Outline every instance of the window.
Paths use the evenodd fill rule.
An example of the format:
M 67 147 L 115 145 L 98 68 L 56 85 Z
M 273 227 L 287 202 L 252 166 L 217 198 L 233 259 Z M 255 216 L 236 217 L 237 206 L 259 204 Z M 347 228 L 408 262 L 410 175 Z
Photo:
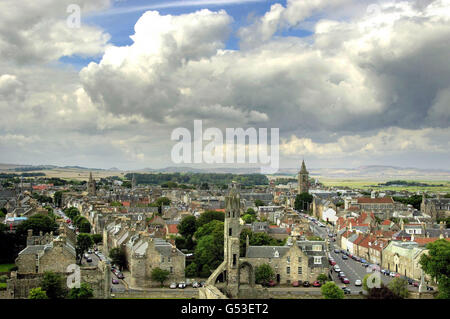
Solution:
M 322 246 L 320 245 L 313 245 L 312 248 L 313 251 L 322 251 Z
M 229 236 L 232 236 L 232 228 L 229 228 Z
M 286 269 L 286 273 L 289 274 L 290 274 L 290 267 L 287 267 Z
M 302 261 L 302 257 L 298 257 L 298 262 L 301 263 Z
M 321 257 L 314 257 L 314 264 L 322 264 Z
M 302 274 L 302 267 L 298 267 L 298 274 Z
M 233 265 L 236 265 L 237 261 L 237 257 L 236 254 L 233 254 Z
M 269 258 L 269 263 L 271 263 L 272 259 L 273 258 Z
M 171 258 L 169 256 L 167 261 L 170 262 L 171 262 Z
M 287 263 L 290 263 L 290 256 L 287 256 Z
M 162 255 L 161 259 L 161 263 L 164 263 L 164 257 Z
M 172 275 L 173 271 L 173 267 L 170 267 L 170 272 Z

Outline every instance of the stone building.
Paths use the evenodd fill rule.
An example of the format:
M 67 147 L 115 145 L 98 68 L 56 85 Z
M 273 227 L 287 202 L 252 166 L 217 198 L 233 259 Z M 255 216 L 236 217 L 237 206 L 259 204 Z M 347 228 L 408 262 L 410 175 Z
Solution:
M 418 243 L 409 241 L 396 241 L 392 240 L 382 252 L 382 268 L 398 273 L 403 276 L 406 276 L 415 280 L 420 280 L 421 274 L 421 268 L 419 261 L 421 255 L 427 252 L 426 248 L 419 247 Z
M 55 238 L 51 235 L 47 234 L 43 236 L 33 236 L 31 229 L 28 234 L 27 243 L 27 247 L 21 251 L 15 261 L 18 268 L 18 273 L 42 273 L 47 271 L 60 272 L 65 272 L 68 266 L 76 263 L 76 253 L 74 244 L 67 240 L 66 234 L 63 231 L 59 236 Z
M 304 193 L 308 193 L 309 191 L 309 173 L 306 169 L 305 163 L 303 159 L 300 172 L 298 174 L 298 192 L 299 194 Z
M 89 179 L 87 185 L 87 187 L 88 195 L 92 196 L 96 196 L 97 191 L 96 190 L 96 182 L 94 178 L 93 180 L 92 173 L 93 172 L 90 172 Z
M 422 199 L 421 207 L 420 208 L 422 213 L 426 214 L 430 216 L 434 219 L 439 218 L 445 218 L 450 216 L 450 198 L 442 198 L 439 196 L 436 198 L 426 198 L 425 194 L 423 194 Z
M 308 281 L 312 282 L 316 280 L 318 275 L 322 273 L 328 274 L 329 270 L 328 263 L 326 256 L 326 246 L 324 241 L 299 241 L 291 237 L 289 243 L 285 246 L 249 246 L 246 251 L 245 260 L 249 262 L 253 267 L 257 267 L 263 264 L 267 264 L 271 266 L 275 273 L 277 283 L 284 284 L 289 284 L 295 281 Z

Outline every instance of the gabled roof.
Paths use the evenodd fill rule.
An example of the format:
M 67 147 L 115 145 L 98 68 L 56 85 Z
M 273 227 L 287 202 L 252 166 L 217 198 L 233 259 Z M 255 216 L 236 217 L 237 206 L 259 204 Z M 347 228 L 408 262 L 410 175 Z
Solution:
M 380 204 L 384 203 L 389 204 L 393 204 L 394 202 L 392 198 L 390 197 L 377 198 L 363 197 L 359 197 L 361 198 L 357 198 L 357 203 L 360 204 Z

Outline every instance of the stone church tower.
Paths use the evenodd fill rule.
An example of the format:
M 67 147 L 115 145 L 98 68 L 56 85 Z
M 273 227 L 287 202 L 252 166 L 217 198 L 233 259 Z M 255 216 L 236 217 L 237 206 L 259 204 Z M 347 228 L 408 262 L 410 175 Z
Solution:
M 298 174 L 298 192 L 299 194 L 304 193 L 308 193 L 309 191 L 309 173 L 306 169 L 305 163 L 303 159 L 300 172 Z
M 135 179 L 135 174 L 132 175 L 132 179 L 131 183 L 133 191 L 135 188 L 136 190 L 137 185 L 136 178 Z
M 96 183 L 92 176 L 92 172 L 90 172 L 89 179 L 88 184 L 87 182 L 87 187 L 88 195 L 92 196 L 96 196 Z
M 226 289 L 229 294 L 233 296 L 237 296 L 239 292 L 239 284 L 240 280 L 239 275 L 240 239 L 241 226 L 240 225 L 240 196 L 236 187 L 234 185 L 227 197 L 226 195 L 225 202 L 226 207 L 225 210 L 224 235 L 224 260 L 226 263 Z

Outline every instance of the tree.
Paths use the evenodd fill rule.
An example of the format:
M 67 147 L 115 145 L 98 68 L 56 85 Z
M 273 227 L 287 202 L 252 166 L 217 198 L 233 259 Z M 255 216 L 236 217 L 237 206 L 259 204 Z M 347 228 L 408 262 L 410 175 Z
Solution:
M 62 193 L 63 195 L 62 191 L 58 191 L 54 193 L 53 201 L 56 207 L 61 207 L 62 205 Z
M 275 278 L 275 274 L 272 268 L 269 264 L 263 264 L 255 268 L 255 282 L 263 285 L 267 285 L 269 282 Z
M 214 220 L 224 221 L 225 217 L 225 215 L 223 212 L 215 211 L 207 211 L 203 213 L 202 213 L 198 219 L 197 220 L 197 229 L 206 224 Z
M 256 216 L 256 213 L 254 209 L 250 207 L 250 208 L 247 209 L 246 214 L 248 214 Z
M 103 236 L 100 234 L 94 234 L 92 235 L 91 236 L 92 239 L 95 245 L 96 244 L 102 243 L 103 239 Z
M 380 288 L 370 288 L 368 291 L 367 299 L 400 299 L 400 297 L 399 297 L 392 292 L 388 287 L 382 284 Z
M 318 275 L 317 280 L 318 281 L 323 284 L 328 281 L 329 281 L 329 279 L 327 275 L 323 273 L 322 273 Z
M 71 219 L 73 222 L 75 219 L 75 217 L 80 216 L 80 214 L 79 210 L 75 207 L 71 207 L 64 210 L 65 215 Z
M 427 245 L 428 253 L 421 256 L 419 262 L 421 266 L 425 273 L 431 276 L 438 284 L 439 291 L 438 298 L 450 299 L 450 242 L 444 239 L 440 239 L 436 241 Z
M 193 277 L 197 276 L 198 268 L 196 263 L 195 262 L 191 262 L 185 269 L 185 276 L 188 277 Z
M 162 206 L 166 206 L 170 205 L 171 202 L 169 198 L 165 197 L 161 197 L 159 198 L 155 201 L 155 204 L 160 207 Z
M 255 206 L 259 207 L 260 206 L 265 206 L 265 203 L 261 200 L 258 199 L 254 201 Z
M 177 226 L 179 232 L 183 237 L 188 238 L 188 237 L 192 238 L 197 229 L 197 222 L 195 217 L 193 216 L 185 216 Z
M 122 249 L 118 248 L 114 248 L 109 251 L 109 257 L 112 259 L 112 263 L 117 265 L 121 269 L 122 269 L 127 265 L 125 252 Z
M 84 233 L 80 233 L 77 237 L 76 250 L 76 252 L 79 264 L 81 264 L 82 259 L 84 253 L 89 250 L 88 249 L 92 247 L 94 243 L 91 236 L 88 234 Z
M 197 240 L 197 243 L 194 254 L 194 260 L 198 268 L 204 275 L 209 271 L 207 270 L 203 270 L 207 264 L 209 270 L 217 268 L 223 260 L 224 248 L 224 223 L 220 221 L 214 220 L 198 229 L 194 236 Z
M 246 223 L 249 224 L 253 223 L 256 219 L 255 215 L 248 214 L 244 214 L 246 215 L 242 216 L 242 220 Z
M 82 283 L 80 286 L 80 288 L 75 288 L 75 287 L 70 290 L 68 295 L 68 299 L 88 299 L 93 297 L 93 290 L 88 283 Z
M 329 281 L 322 285 L 321 290 L 322 295 L 324 299 L 344 299 L 344 291 L 340 288 L 333 282 Z
M 162 287 L 163 287 L 163 283 L 168 279 L 170 272 L 166 270 L 162 270 L 161 268 L 157 267 L 158 268 L 154 268 L 151 273 L 151 279 L 154 281 L 160 282 L 161 286 Z
M 65 281 L 62 275 L 56 273 L 50 272 L 45 272 L 44 275 L 41 285 L 42 285 L 42 289 L 45 291 L 49 299 L 63 299 L 65 298 L 67 294 L 67 290 L 65 286 Z
M 16 229 L 16 233 L 24 242 L 27 235 L 28 229 L 32 229 L 34 234 L 39 234 L 40 230 L 44 233 L 48 233 L 56 231 L 58 227 L 57 223 L 49 217 L 43 214 L 37 214 L 30 217 L 25 221 L 18 225 Z
M 85 218 L 84 218 L 80 221 L 79 226 L 79 232 L 84 233 L 90 233 L 91 231 L 91 225 L 87 219 Z
M 46 291 L 42 290 L 41 286 L 30 290 L 29 293 L 28 299 L 48 299 L 48 297 L 46 293 Z
M 395 278 L 388 284 L 388 288 L 396 295 L 401 298 L 405 299 L 409 297 L 408 283 L 406 279 L 400 278 Z
M 306 210 L 308 205 L 306 204 L 312 203 L 313 197 L 313 196 L 308 193 L 300 193 L 302 194 L 297 194 L 295 199 L 294 206 L 297 211 Z

